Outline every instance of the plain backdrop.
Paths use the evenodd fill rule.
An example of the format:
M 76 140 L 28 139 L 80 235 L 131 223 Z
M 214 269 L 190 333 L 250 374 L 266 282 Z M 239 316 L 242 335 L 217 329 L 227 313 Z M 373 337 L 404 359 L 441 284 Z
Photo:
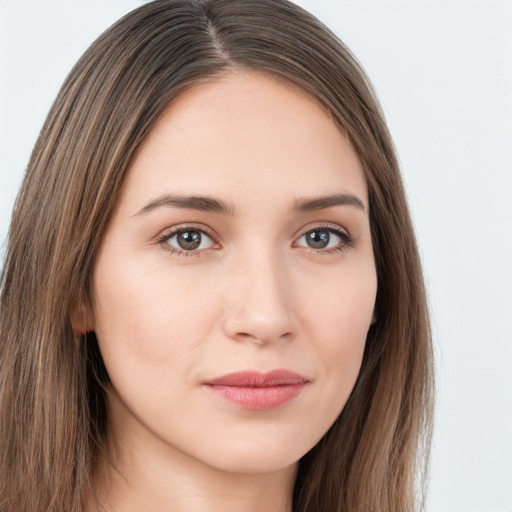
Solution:
M 297 2 L 325 22 L 353 51 L 367 71 L 379 95 L 397 147 L 419 240 L 432 308 L 438 375 L 438 403 L 428 512 L 512 512 L 512 227 L 512 0 L 302 0 Z M 11 207 L 32 147 L 54 97 L 72 65 L 99 34 L 122 15 L 144 2 L 133 0 L 0 0 L 0 241 L 4 245 Z

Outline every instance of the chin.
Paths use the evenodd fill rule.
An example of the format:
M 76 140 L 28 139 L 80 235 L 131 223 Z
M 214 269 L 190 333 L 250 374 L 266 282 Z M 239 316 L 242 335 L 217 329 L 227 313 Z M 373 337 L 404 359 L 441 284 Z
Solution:
M 228 446 L 219 443 L 215 450 L 205 450 L 201 455 L 201 459 L 209 465 L 226 472 L 244 474 L 272 473 L 281 471 L 294 465 L 299 461 L 301 457 L 314 446 L 305 439 L 298 439 L 292 435 L 276 435 L 268 436 L 260 435 L 255 431 L 252 439 L 244 439 L 238 440 L 231 437 Z
M 300 457 L 294 456 L 290 454 L 270 453 L 260 448 L 253 453 L 224 454 L 219 465 L 219 459 L 215 461 L 215 467 L 227 473 L 244 474 L 267 474 L 279 472 L 288 469 L 297 464 Z

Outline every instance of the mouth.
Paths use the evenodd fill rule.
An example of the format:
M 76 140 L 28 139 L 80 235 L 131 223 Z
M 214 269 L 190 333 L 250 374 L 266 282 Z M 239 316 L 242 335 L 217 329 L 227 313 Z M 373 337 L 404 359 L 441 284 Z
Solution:
M 277 408 L 291 401 L 301 393 L 309 382 L 307 378 L 289 370 L 280 369 L 265 373 L 253 371 L 235 372 L 208 381 L 202 384 L 210 392 L 224 400 L 228 401 L 248 410 L 269 410 Z

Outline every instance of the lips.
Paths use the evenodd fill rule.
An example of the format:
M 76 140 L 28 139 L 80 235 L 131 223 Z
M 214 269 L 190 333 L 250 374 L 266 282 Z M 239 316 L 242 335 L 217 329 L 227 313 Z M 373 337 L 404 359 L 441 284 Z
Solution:
M 265 373 L 253 371 L 235 372 L 208 381 L 203 384 L 206 389 L 218 397 L 228 401 L 245 409 L 254 410 L 268 410 L 277 408 L 289 402 L 300 394 L 309 382 L 307 378 L 289 370 L 280 369 Z

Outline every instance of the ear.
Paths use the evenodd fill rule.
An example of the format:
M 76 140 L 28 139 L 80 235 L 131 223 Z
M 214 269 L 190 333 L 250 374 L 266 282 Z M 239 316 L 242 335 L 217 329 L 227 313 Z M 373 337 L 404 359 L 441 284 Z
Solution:
M 372 317 L 370 325 L 374 325 L 377 321 L 377 317 L 375 311 L 375 309 L 372 314 Z
M 72 328 L 75 334 L 79 336 L 95 330 L 93 311 L 89 299 L 81 296 L 73 302 L 71 310 L 70 317 Z

